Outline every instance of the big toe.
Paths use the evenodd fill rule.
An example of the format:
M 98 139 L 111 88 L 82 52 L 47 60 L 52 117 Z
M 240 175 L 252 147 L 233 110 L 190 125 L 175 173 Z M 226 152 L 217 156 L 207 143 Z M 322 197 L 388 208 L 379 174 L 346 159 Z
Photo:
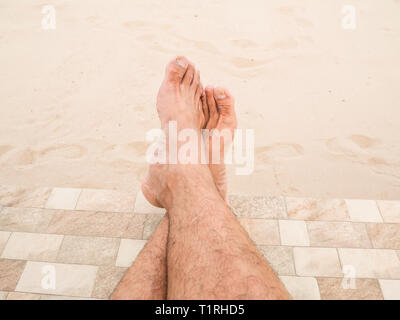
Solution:
M 235 127 L 236 125 L 236 115 L 234 109 L 234 99 L 233 97 L 227 89 L 222 87 L 216 87 L 214 90 L 214 96 L 218 110 L 218 111 L 221 116 L 223 121 Z
M 188 59 L 184 57 L 180 56 L 177 57 L 169 62 L 166 68 L 166 73 L 165 77 L 166 81 L 180 85 L 181 82 L 187 70 L 190 63 Z

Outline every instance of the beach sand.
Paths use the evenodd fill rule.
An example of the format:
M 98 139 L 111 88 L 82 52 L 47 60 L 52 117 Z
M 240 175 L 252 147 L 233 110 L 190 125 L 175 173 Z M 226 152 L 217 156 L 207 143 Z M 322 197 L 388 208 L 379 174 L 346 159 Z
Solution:
M 98 0 L 32 1 L 1 0 L 0 9 L 0 184 L 28 186 L 101 188 L 128 190 L 136 189 L 146 171 L 145 152 L 148 144 L 145 140 L 146 131 L 159 126 L 155 106 L 156 94 L 162 79 L 165 65 L 174 55 L 186 55 L 201 69 L 202 83 L 226 86 L 234 94 L 240 129 L 255 129 L 255 171 L 249 176 L 237 176 L 230 167 L 230 192 L 252 194 L 265 193 L 292 196 L 382 199 L 400 199 L 400 0 L 354 0 L 350 3 L 356 8 L 357 26 L 355 30 L 344 30 L 341 25 L 343 3 L 339 1 L 302 0 L 292 1 L 272 0 L 231 1 L 223 0 L 184 1 L 124 0 L 114 1 Z M 42 8 L 49 3 L 56 9 L 56 30 L 41 29 Z

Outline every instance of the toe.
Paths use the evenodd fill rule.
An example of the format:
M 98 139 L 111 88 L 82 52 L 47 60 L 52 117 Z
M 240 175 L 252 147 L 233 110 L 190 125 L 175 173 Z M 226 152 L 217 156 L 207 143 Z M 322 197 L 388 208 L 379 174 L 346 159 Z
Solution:
M 234 115 L 234 99 L 233 97 L 226 88 L 220 87 L 216 87 L 214 90 L 214 96 L 217 106 L 219 113 L 223 114 L 224 115 Z
M 203 87 L 200 81 L 198 80 L 195 91 L 195 101 L 199 101 L 203 93 Z
M 190 87 L 191 84 L 194 78 L 195 74 L 195 69 L 193 65 L 194 64 L 189 63 L 188 67 L 187 68 L 186 72 L 182 80 L 182 85 L 186 87 Z
M 167 81 L 175 83 L 179 85 L 181 82 L 185 74 L 189 64 L 189 62 L 187 58 L 179 56 L 169 62 L 166 68 L 166 79 Z
M 203 95 L 201 97 L 202 102 L 203 118 L 202 128 L 206 128 L 206 126 L 209 120 L 209 110 L 206 97 L 206 95 L 203 91 Z
M 210 86 L 207 86 L 205 92 L 206 90 L 206 98 L 209 111 L 209 119 L 206 126 L 207 129 L 211 129 L 215 128 L 218 122 L 219 113 L 218 112 L 215 99 L 214 97 L 215 93 L 214 92 L 214 88 Z

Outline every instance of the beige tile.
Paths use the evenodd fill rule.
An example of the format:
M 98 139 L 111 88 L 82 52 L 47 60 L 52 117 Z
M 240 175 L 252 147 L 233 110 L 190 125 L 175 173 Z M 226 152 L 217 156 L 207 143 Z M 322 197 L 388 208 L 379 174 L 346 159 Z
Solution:
M 338 199 L 325 199 L 303 198 L 295 198 L 287 197 L 286 201 L 288 216 L 290 219 L 309 220 L 341 221 L 348 221 L 349 217 L 345 202 L 344 200 Z
M 375 248 L 398 249 L 400 249 L 400 224 L 395 223 L 391 224 L 387 223 L 384 224 L 380 223 L 367 223 L 367 230 L 373 246 Z
M 354 287 L 351 287 L 351 283 L 346 279 L 344 284 L 342 278 L 319 278 L 317 279 L 320 291 L 321 297 L 324 300 L 382 300 L 383 298 L 382 293 L 377 280 L 375 279 L 352 279 L 354 282 Z
M 7 297 L 7 300 L 38 300 L 40 299 L 40 295 L 36 294 L 28 293 L 14 292 L 10 292 Z
M 377 201 L 377 202 L 379 209 L 384 221 L 390 223 L 400 223 L 400 201 Z
M 120 267 L 129 267 L 143 248 L 146 243 L 146 240 L 138 240 L 126 239 L 122 239 L 118 253 L 118 254 L 115 266 Z
M 127 225 L 127 227 L 122 236 L 124 238 L 138 239 L 142 239 L 143 235 L 144 228 L 145 222 L 147 218 L 147 215 L 141 214 L 132 214 L 131 216 L 130 214 L 130 219 Z
M 234 195 L 230 195 L 228 199 L 233 212 L 239 217 L 246 218 L 260 218 L 279 219 L 286 218 L 286 211 L 284 199 L 283 197 L 265 196 L 254 196 Z
M 310 241 L 310 245 L 313 247 L 348 247 L 371 248 L 371 243 L 368 236 L 365 224 L 361 223 L 341 222 L 310 221 L 308 220 L 307 225 Z
M 165 214 L 165 212 L 166 212 L 164 208 L 159 208 L 151 205 L 144 196 L 141 190 L 137 193 L 134 209 L 135 213 L 148 214 Z
M 69 188 L 54 188 L 52 191 L 48 200 L 46 203 L 45 207 L 49 209 L 74 210 L 75 209 L 79 196 L 81 192 L 81 189 Z
M 342 273 L 339 259 L 337 253 L 336 249 L 332 248 L 305 248 L 297 247 L 293 249 L 294 255 L 295 266 L 297 274 L 301 276 L 328 276 L 342 276 Z
M 77 210 L 101 211 L 106 212 L 133 212 L 134 207 L 135 195 L 134 193 L 112 190 L 86 189 L 82 189 L 82 191 L 77 204 L 76 209 Z
M 26 261 L 4 259 L 0 259 L 0 290 L 5 291 L 12 291 L 14 290 L 21 275 L 25 267 Z
M 164 216 L 164 214 L 147 214 L 146 217 L 144 225 L 143 234 L 143 239 L 149 239 L 163 218 Z
M 47 229 L 46 233 L 52 233 L 70 235 L 92 236 L 105 237 L 122 237 L 130 222 L 131 214 L 123 213 L 111 213 L 84 211 L 62 211 L 54 214 L 54 215 Z
M 0 229 L 6 231 L 33 232 L 44 232 L 46 229 L 53 215 L 54 210 L 50 210 L 34 208 L 19 208 L 7 207 L 3 209 L 0 215 Z
M 278 275 L 295 275 L 295 271 L 293 257 L 293 251 L 291 247 L 279 246 L 258 246 L 260 251 Z
M 0 231 L 0 256 L 9 238 L 11 233 L 9 232 Z
M 309 246 L 309 239 L 306 225 L 304 221 L 288 220 L 279 220 L 279 225 L 281 240 L 281 245 L 298 246 Z
M 0 300 L 6 300 L 7 294 L 8 296 L 8 292 L 2 291 L 0 291 Z
M 280 276 L 280 278 L 283 283 L 288 291 L 291 295 L 293 299 L 298 300 L 320 300 L 320 295 L 317 282 L 315 278 L 311 277 L 307 277 L 285 276 Z
M 400 280 L 379 280 L 379 283 L 382 290 L 383 294 L 385 300 L 400 300 Z
M 33 293 L 52 294 L 72 296 L 90 297 L 94 284 L 98 267 L 96 266 L 62 264 L 54 263 L 36 262 L 28 261 L 24 271 L 19 281 L 15 291 L 29 292 Z M 54 274 L 55 285 L 52 289 L 52 278 Z
M 43 208 L 50 194 L 51 190 L 50 188 L 26 188 L 11 186 L 0 186 L 0 205 L 12 207 L 24 207 L 39 208 Z
M 65 236 L 57 258 L 57 262 L 64 263 L 71 263 L 95 265 L 114 265 L 120 243 L 120 239 L 113 238 L 93 237 L 71 236 Z
M 99 269 L 95 283 L 94 291 L 93 292 L 92 297 L 100 299 L 108 299 L 116 287 L 119 283 L 128 268 L 115 267 L 109 266 L 103 266 L 99 268 Z
M 343 266 L 352 266 L 355 270 L 355 277 L 360 278 L 373 278 L 396 279 L 400 279 L 400 262 L 394 250 L 380 249 L 359 249 L 341 248 L 339 251 L 340 258 Z
M 92 298 L 86 297 L 66 296 L 56 295 L 40 295 L 40 300 L 97 300 Z
M 27 260 L 46 261 L 55 261 L 59 248 L 60 248 L 63 237 L 62 235 L 56 235 L 32 233 L 22 233 L 14 232 L 10 237 L 4 250 L 1 256 L 2 258 Z
M 379 211 L 375 200 L 369 200 L 349 199 L 345 199 L 346 203 L 349 213 L 351 221 L 360 222 L 383 222 L 382 218 Z
M 278 224 L 277 220 L 256 219 L 252 219 L 241 218 L 239 221 L 247 232 L 252 240 L 258 245 L 280 245 L 280 240 Z

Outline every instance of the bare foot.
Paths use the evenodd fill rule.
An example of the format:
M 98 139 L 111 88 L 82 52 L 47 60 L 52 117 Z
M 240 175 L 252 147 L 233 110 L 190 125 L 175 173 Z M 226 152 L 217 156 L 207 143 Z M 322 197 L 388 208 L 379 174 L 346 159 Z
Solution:
M 178 130 L 187 128 L 200 130 L 200 126 L 203 121 L 202 102 L 201 97 L 203 93 L 203 88 L 200 82 L 200 75 L 191 62 L 184 57 L 177 57 L 167 65 L 165 76 L 158 93 L 157 100 L 157 109 L 161 124 L 161 128 L 168 134 L 168 125 L 169 121 L 177 121 Z M 147 200 L 153 205 L 159 207 L 163 207 L 160 197 L 165 189 L 163 176 L 168 172 L 168 165 L 154 164 L 149 166 L 149 170 L 147 175 L 142 184 L 142 191 Z
M 236 115 L 234 109 L 234 99 L 227 89 L 220 87 L 213 88 L 212 86 L 207 86 L 202 97 L 203 105 L 204 123 L 203 128 L 210 130 L 217 129 L 220 134 L 225 128 L 231 132 L 231 141 L 233 141 L 234 135 L 234 131 L 237 125 Z M 213 147 L 213 142 L 212 140 L 213 134 L 211 130 L 211 134 L 208 138 L 209 167 L 213 177 L 214 182 L 220 194 L 224 200 L 227 200 L 227 190 L 226 167 L 223 161 L 225 152 L 229 145 L 224 145 L 224 142 L 221 143 L 220 147 Z M 212 164 L 212 154 L 216 152 L 220 152 L 220 156 L 221 162 L 216 164 Z M 219 133 L 214 132 L 214 135 Z M 223 138 L 221 141 L 226 141 Z

